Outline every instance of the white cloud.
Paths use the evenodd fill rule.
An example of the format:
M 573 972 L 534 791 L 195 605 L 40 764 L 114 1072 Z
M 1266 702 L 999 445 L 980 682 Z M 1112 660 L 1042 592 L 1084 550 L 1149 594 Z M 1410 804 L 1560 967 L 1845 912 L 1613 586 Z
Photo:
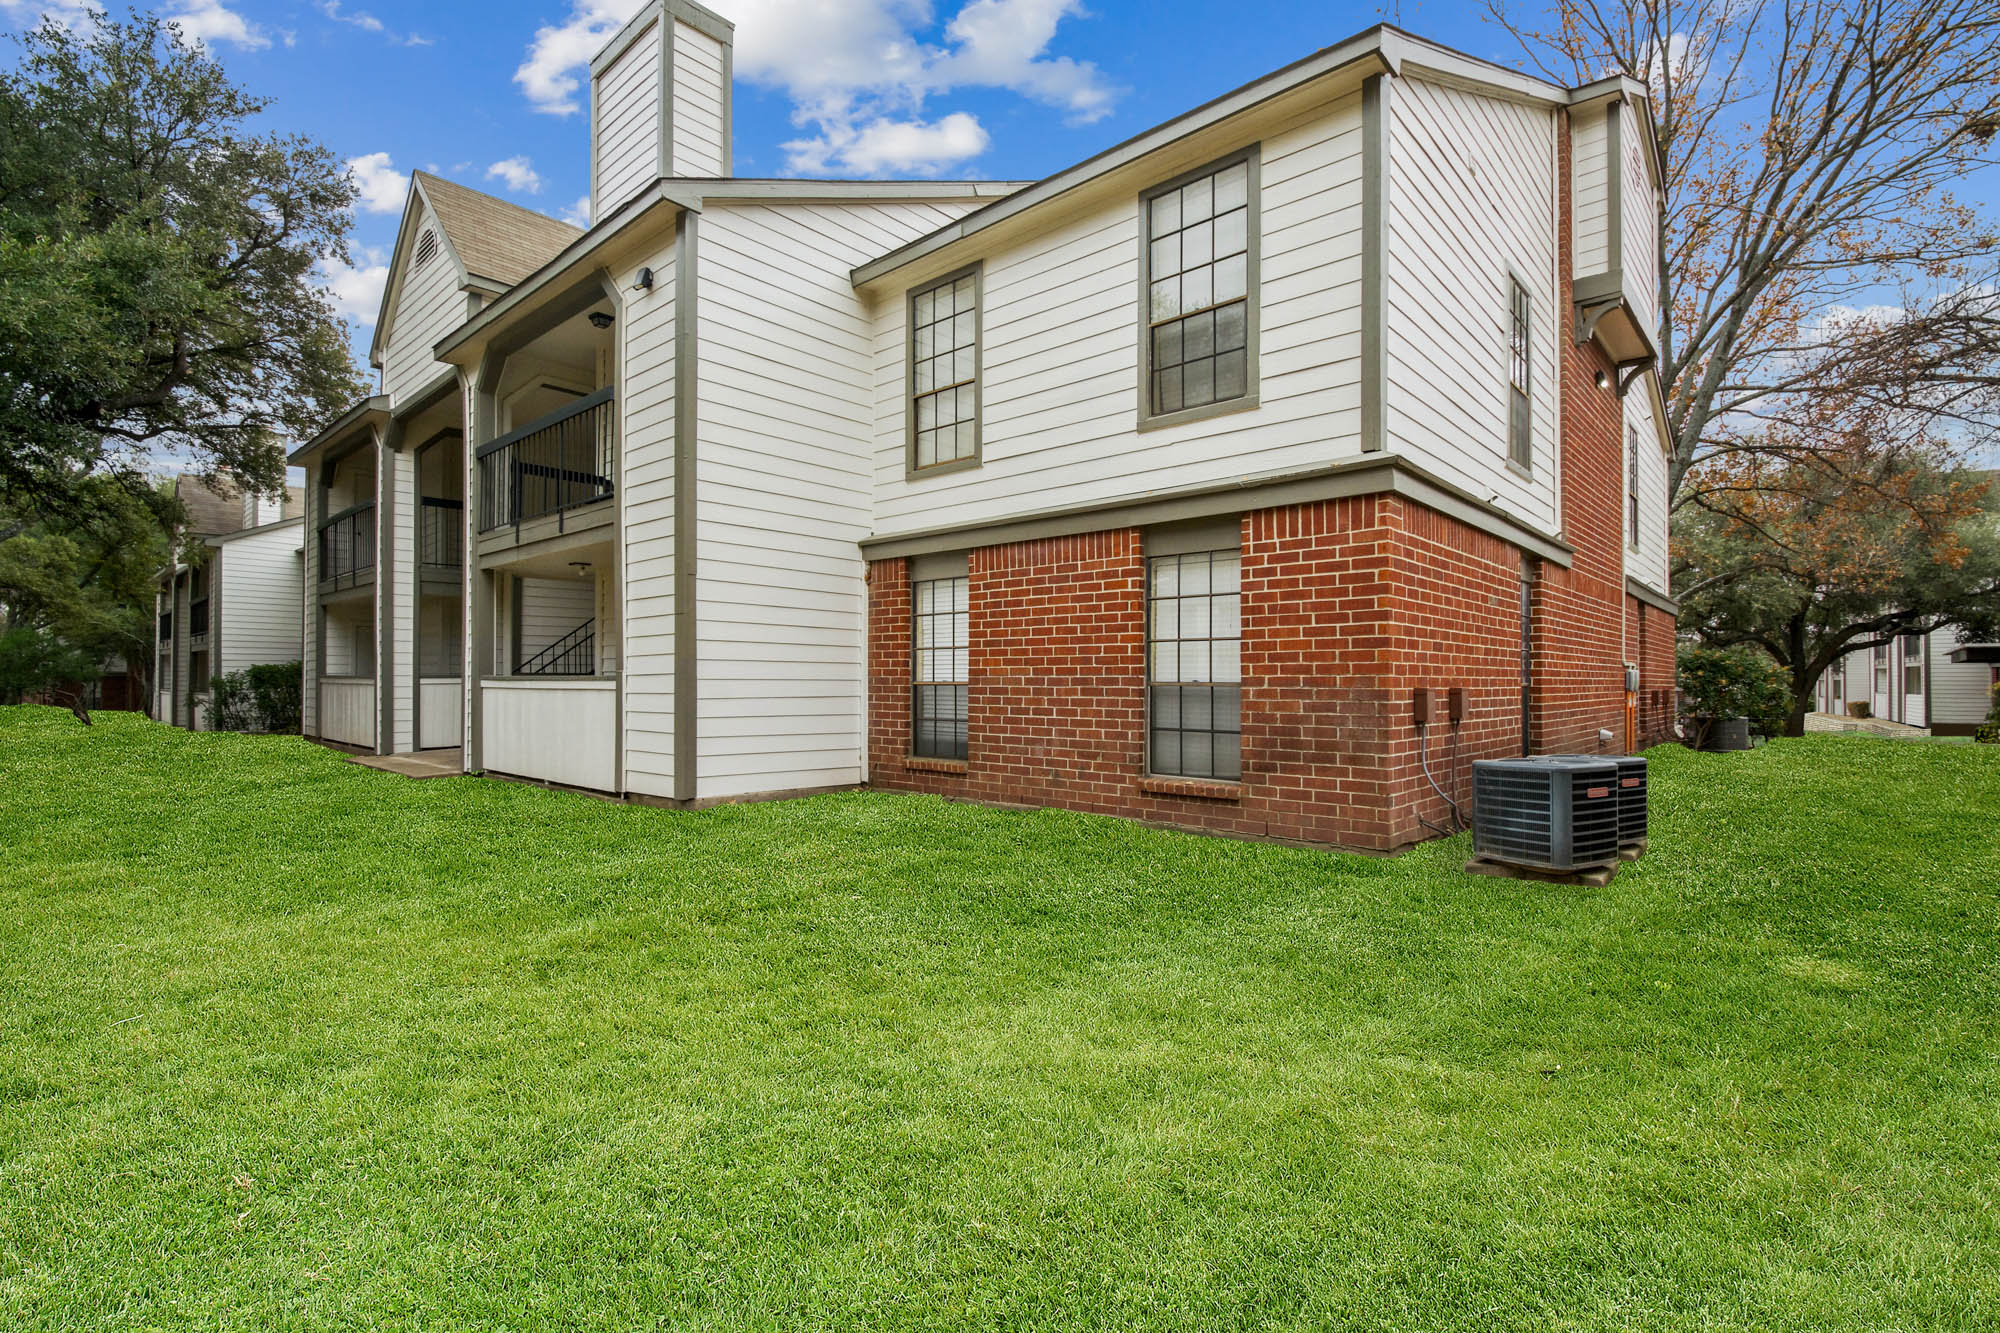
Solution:
M 563 210 L 558 216 L 564 221 L 579 228 L 588 228 L 591 220 L 591 196 L 587 193 L 582 195 L 568 208 Z
M 974 137 L 963 112 L 925 120 L 925 99 L 967 87 L 997 87 L 1057 108 L 1074 124 L 1108 115 L 1119 93 L 1093 64 L 1047 54 L 1062 21 L 1085 13 L 1081 0 L 967 0 L 944 26 L 939 44 L 922 40 L 937 18 L 928 0 L 737 0 L 729 14 L 735 23 L 734 69 L 739 78 L 785 91 L 795 105 L 795 121 L 814 135 L 789 146 L 797 170 L 861 170 L 860 160 L 875 160 L 883 170 L 902 161 L 890 148 L 904 144 L 913 168 L 966 160 L 959 153 Z M 644 0 L 571 0 L 567 17 L 539 28 L 514 78 L 536 111 L 566 115 L 582 109 L 588 61 Z
M 179 7 L 165 16 L 168 21 L 178 26 L 185 36 L 206 43 L 229 43 L 249 49 L 267 48 L 271 41 L 255 26 L 218 0 L 183 0 Z
M 540 192 L 543 182 L 539 174 L 534 170 L 528 157 L 518 155 L 489 165 L 485 173 L 486 179 L 503 179 L 510 190 L 532 194 Z
M 932 175 L 982 154 L 990 144 L 989 135 L 973 115 L 955 111 L 933 122 L 878 118 L 859 125 L 825 122 L 818 138 L 784 143 L 790 169 L 807 174 L 825 174 L 838 170 L 865 176 L 893 173 Z
M 392 30 L 379 18 L 365 10 L 346 11 L 342 0 L 318 0 L 318 6 L 327 18 L 379 35 L 394 44 L 416 47 L 434 45 L 433 39 L 413 33 L 405 35 Z
M 347 165 L 354 178 L 359 191 L 356 202 L 357 207 L 372 213 L 398 213 L 403 209 L 409 183 L 407 175 L 394 171 L 390 153 L 376 152 L 349 159 Z
M 357 264 L 331 264 L 324 266 L 322 276 L 337 313 L 362 328 L 372 328 L 378 316 L 389 273 L 387 252 L 379 247 L 364 247 Z
M 102 6 L 91 0 L 0 0 L 0 12 L 26 23 L 36 24 L 47 19 L 66 29 L 75 28 L 95 14 L 102 12 Z

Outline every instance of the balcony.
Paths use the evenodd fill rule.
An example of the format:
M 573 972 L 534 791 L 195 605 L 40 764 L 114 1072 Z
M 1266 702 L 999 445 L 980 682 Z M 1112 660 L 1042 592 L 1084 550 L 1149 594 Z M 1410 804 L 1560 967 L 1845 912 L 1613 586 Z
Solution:
M 374 503 L 370 500 L 343 510 L 318 525 L 318 554 L 319 588 L 323 593 L 372 585 L 376 553 L 376 520 Z
M 614 496 L 613 389 L 606 387 L 477 449 L 478 531 L 483 535 L 507 529 L 515 544 L 610 522 L 609 506 L 585 513 Z
M 418 511 L 418 562 L 427 568 L 458 570 L 463 566 L 463 501 L 422 496 Z
M 172 642 L 173 636 L 173 616 L 171 612 L 164 612 L 159 614 L 158 621 L 158 641 L 162 643 Z
M 209 599 L 205 596 L 189 602 L 188 628 L 191 644 L 197 649 L 203 646 L 209 632 Z

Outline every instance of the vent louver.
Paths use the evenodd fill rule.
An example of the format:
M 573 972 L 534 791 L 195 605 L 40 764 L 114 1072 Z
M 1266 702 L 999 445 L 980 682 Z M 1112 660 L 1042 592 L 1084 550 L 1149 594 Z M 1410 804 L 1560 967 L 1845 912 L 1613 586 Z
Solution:
M 1621 839 L 1619 768 L 1613 760 L 1581 756 L 1547 756 L 1528 759 L 1475 761 L 1474 766 L 1474 836 L 1476 853 L 1485 859 L 1536 869 L 1567 871 L 1616 863 Z
M 412 269 L 422 269 L 438 252 L 438 243 L 435 231 L 427 229 L 421 234 L 412 259 Z

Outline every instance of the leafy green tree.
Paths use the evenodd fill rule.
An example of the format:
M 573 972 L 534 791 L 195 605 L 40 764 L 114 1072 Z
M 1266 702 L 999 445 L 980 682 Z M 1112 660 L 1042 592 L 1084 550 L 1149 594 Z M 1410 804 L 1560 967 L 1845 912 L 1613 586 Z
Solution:
M 93 680 L 99 676 L 99 667 L 88 653 L 43 630 L 29 627 L 13 627 L 0 632 L 0 701 L 17 704 L 27 695 Z
M 0 498 L 0 628 L 30 634 L 81 653 L 91 666 L 122 655 L 143 685 L 150 674 L 154 633 L 153 600 L 157 576 L 169 553 L 166 525 L 174 513 L 170 498 L 156 490 L 135 494 L 116 478 L 99 476 L 75 479 L 61 518 L 55 520 Z M 72 671 L 62 679 L 91 679 Z
M 307 437 L 360 391 L 344 330 L 313 272 L 324 261 L 346 261 L 353 182 L 328 149 L 301 137 L 256 134 L 248 126 L 268 103 L 231 84 L 214 58 L 170 24 L 136 13 L 123 22 L 99 13 L 76 33 L 49 22 L 22 36 L 19 66 L 0 77 L 0 497 L 57 511 L 74 499 L 78 478 L 109 474 L 140 490 L 148 453 L 166 447 L 192 456 L 201 468 L 267 490 L 282 482 L 282 437 Z
M 1785 734 L 1801 734 L 1819 677 L 1848 652 L 1890 643 L 1900 635 L 1955 627 L 1983 637 L 2000 631 L 2000 494 L 1984 474 L 1951 465 L 1948 457 L 1920 463 L 1914 456 L 1884 456 L 1865 445 L 1831 463 L 1763 461 L 1735 472 L 1728 486 L 1714 486 L 1683 512 L 1676 524 L 1674 585 L 1681 602 L 1680 626 L 1714 649 L 1748 645 L 1760 649 L 1786 671 L 1791 699 Z

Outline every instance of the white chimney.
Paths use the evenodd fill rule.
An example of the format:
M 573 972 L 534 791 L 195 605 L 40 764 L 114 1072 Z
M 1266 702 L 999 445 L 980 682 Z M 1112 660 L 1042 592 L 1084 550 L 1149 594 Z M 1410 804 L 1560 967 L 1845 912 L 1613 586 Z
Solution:
M 733 24 L 690 0 L 652 0 L 607 42 L 591 63 L 592 111 L 591 222 L 605 218 L 661 176 L 725 177 L 731 174 L 731 100 Z

